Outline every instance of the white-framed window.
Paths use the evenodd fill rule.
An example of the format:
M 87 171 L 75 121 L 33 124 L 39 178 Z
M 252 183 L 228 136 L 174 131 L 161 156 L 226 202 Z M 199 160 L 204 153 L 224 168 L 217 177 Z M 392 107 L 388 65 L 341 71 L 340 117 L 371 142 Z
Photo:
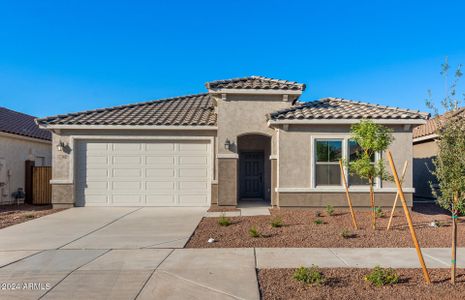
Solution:
M 312 138 L 313 147 L 312 151 L 313 155 L 312 160 L 313 165 L 312 178 L 313 176 L 312 185 L 313 188 L 338 187 L 342 187 L 343 183 L 342 182 L 339 160 L 342 159 L 349 162 L 355 160 L 361 152 L 360 146 L 348 136 L 337 136 L 335 137 L 318 137 Z M 358 175 L 351 175 L 347 167 L 345 170 L 346 179 L 349 186 L 368 187 L 368 180 L 360 178 Z M 372 162 L 373 164 L 380 158 L 380 154 L 372 155 Z M 375 180 L 375 186 L 380 188 L 380 181 L 377 177 Z
M 339 139 L 315 139 L 315 184 L 317 186 L 341 186 L 341 174 L 339 165 L 339 161 L 343 156 L 343 140 Z

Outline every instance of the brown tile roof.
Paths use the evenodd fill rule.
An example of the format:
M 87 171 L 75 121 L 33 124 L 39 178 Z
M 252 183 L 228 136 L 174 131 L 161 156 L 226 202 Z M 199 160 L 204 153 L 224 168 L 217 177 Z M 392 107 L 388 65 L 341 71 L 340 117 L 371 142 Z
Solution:
M 429 114 L 410 110 L 384 106 L 337 98 L 324 98 L 319 100 L 309 102 L 301 103 L 290 108 L 274 112 L 270 114 L 269 118 L 273 120 L 288 120 L 311 119 L 428 119 Z
M 17 112 L 0 106 L 0 132 L 3 132 L 22 136 L 39 139 L 46 140 L 51 140 L 51 134 L 49 131 L 41 129 L 38 126 L 34 121 L 35 117 L 23 113 Z
M 216 125 L 216 116 L 213 101 L 208 94 L 197 94 L 153 101 L 93 110 L 49 117 L 38 119 L 38 124 L 65 125 L 128 125 L 179 126 L 209 126 Z
M 225 80 L 219 80 L 206 83 L 206 88 L 210 90 L 225 89 L 257 89 L 280 90 L 287 90 L 304 91 L 306 87 L 305 84 L 303 84 L 291 81 L 275 79 L 259 76 L 250 76 L 250 77 L 227 79 Z
M 439 129 L 441 128 L 445 120 L 445 116 L 443 115 L 439 115 L 427 121 L 427 123 L 416 127 L 413 130 L 413 137 L 414 139 L 424 137 L 431 135 L 436 134 Z M 454 112 L 453 112 L 451 116 L 463 115 L 465 118 L 465 107 L 463 107 Z

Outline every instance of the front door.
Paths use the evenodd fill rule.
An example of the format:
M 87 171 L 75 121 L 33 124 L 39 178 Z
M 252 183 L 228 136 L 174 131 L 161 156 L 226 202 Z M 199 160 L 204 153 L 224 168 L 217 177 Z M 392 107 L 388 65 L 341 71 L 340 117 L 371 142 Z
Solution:
M 245 152 L 240 154 L 240 198 L 263 198 L 264 190 L 264 156 L 263 152 Z

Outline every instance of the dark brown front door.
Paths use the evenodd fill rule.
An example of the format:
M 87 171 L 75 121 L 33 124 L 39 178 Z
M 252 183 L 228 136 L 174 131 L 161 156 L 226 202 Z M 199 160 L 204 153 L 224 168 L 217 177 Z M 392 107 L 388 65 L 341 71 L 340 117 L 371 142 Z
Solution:
M 240 154 L 240 198 L 263 198 L 264 186 L 264 156 L 263 152 L 245 152 Z

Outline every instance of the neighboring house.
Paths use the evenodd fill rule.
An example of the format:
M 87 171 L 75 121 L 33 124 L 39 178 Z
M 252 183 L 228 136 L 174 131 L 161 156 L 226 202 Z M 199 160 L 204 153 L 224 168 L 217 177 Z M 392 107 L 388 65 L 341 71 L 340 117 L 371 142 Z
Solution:
M 415 188 L 415 192 L 414 196 L 416 201 L 427 201 L 436 200 L 432 192 L 430 182 L 434 185 L 436 184 L 436 178 L 430 173 L 434 169 L 433 160 L 436 156 L 438 152 L 438 147 L 436 141 L 438 137 L 438 131 L 441 128 L 444 121 L 444 115 L 440 115 L 429 120 L 424 124 L 413 129 L 413 147 L 414 163 L 413 167 L 414 179 L 413 183 Z M 465 108 L 461 108 L 453 113 L 455 115 L 460 114 L 465 116 Z
M 20 188 L 25 192 L 25 161 L 28 160 L 34 161 L 36 166 L 41 166 L 50 165 L 52 153 L 51 146 L 51 132 L 41 129 L 34 121 L 35 117 L 25 114 L 0 107 L 0 204 L 7 204 L 16 203 L 16 199 L 11 195 Z
M 329 98 L 303 103 L 297 102 L 305 88 L 305 84 L 256 76 L 243 78 L 215 81 L 206 84 L 207 93 L 146 102 L 55 116 L 36 120 L 41 127 L 53 131 L 53 202 L 56 207 L 81 206 L 207 206 L 213 203 L 224 206 L 235 206 L 242 201 L 264 201 L 269 204 L 283 206 L 345 206 L 346 202 L 337 159 L 353 157 L 358 145 L 350 141 L 350 126 L 364 118 L 393 128 L 395 140 L 390 147 L 399 169 L 406 159 L 410 164 L 403 187 L 410 205 L 412 204 L 412 125 L 424 124 L 429 115 L 414 111 L 334 98 Z M 368 186 L 354 176 L 349 177 L 354 206 L 369 206 Z M 376 187 L 378 205 L 391 206 L 396 194 L 394 183 L 377 180 Z M 385 159 L 378 155 L 375 159 Z

